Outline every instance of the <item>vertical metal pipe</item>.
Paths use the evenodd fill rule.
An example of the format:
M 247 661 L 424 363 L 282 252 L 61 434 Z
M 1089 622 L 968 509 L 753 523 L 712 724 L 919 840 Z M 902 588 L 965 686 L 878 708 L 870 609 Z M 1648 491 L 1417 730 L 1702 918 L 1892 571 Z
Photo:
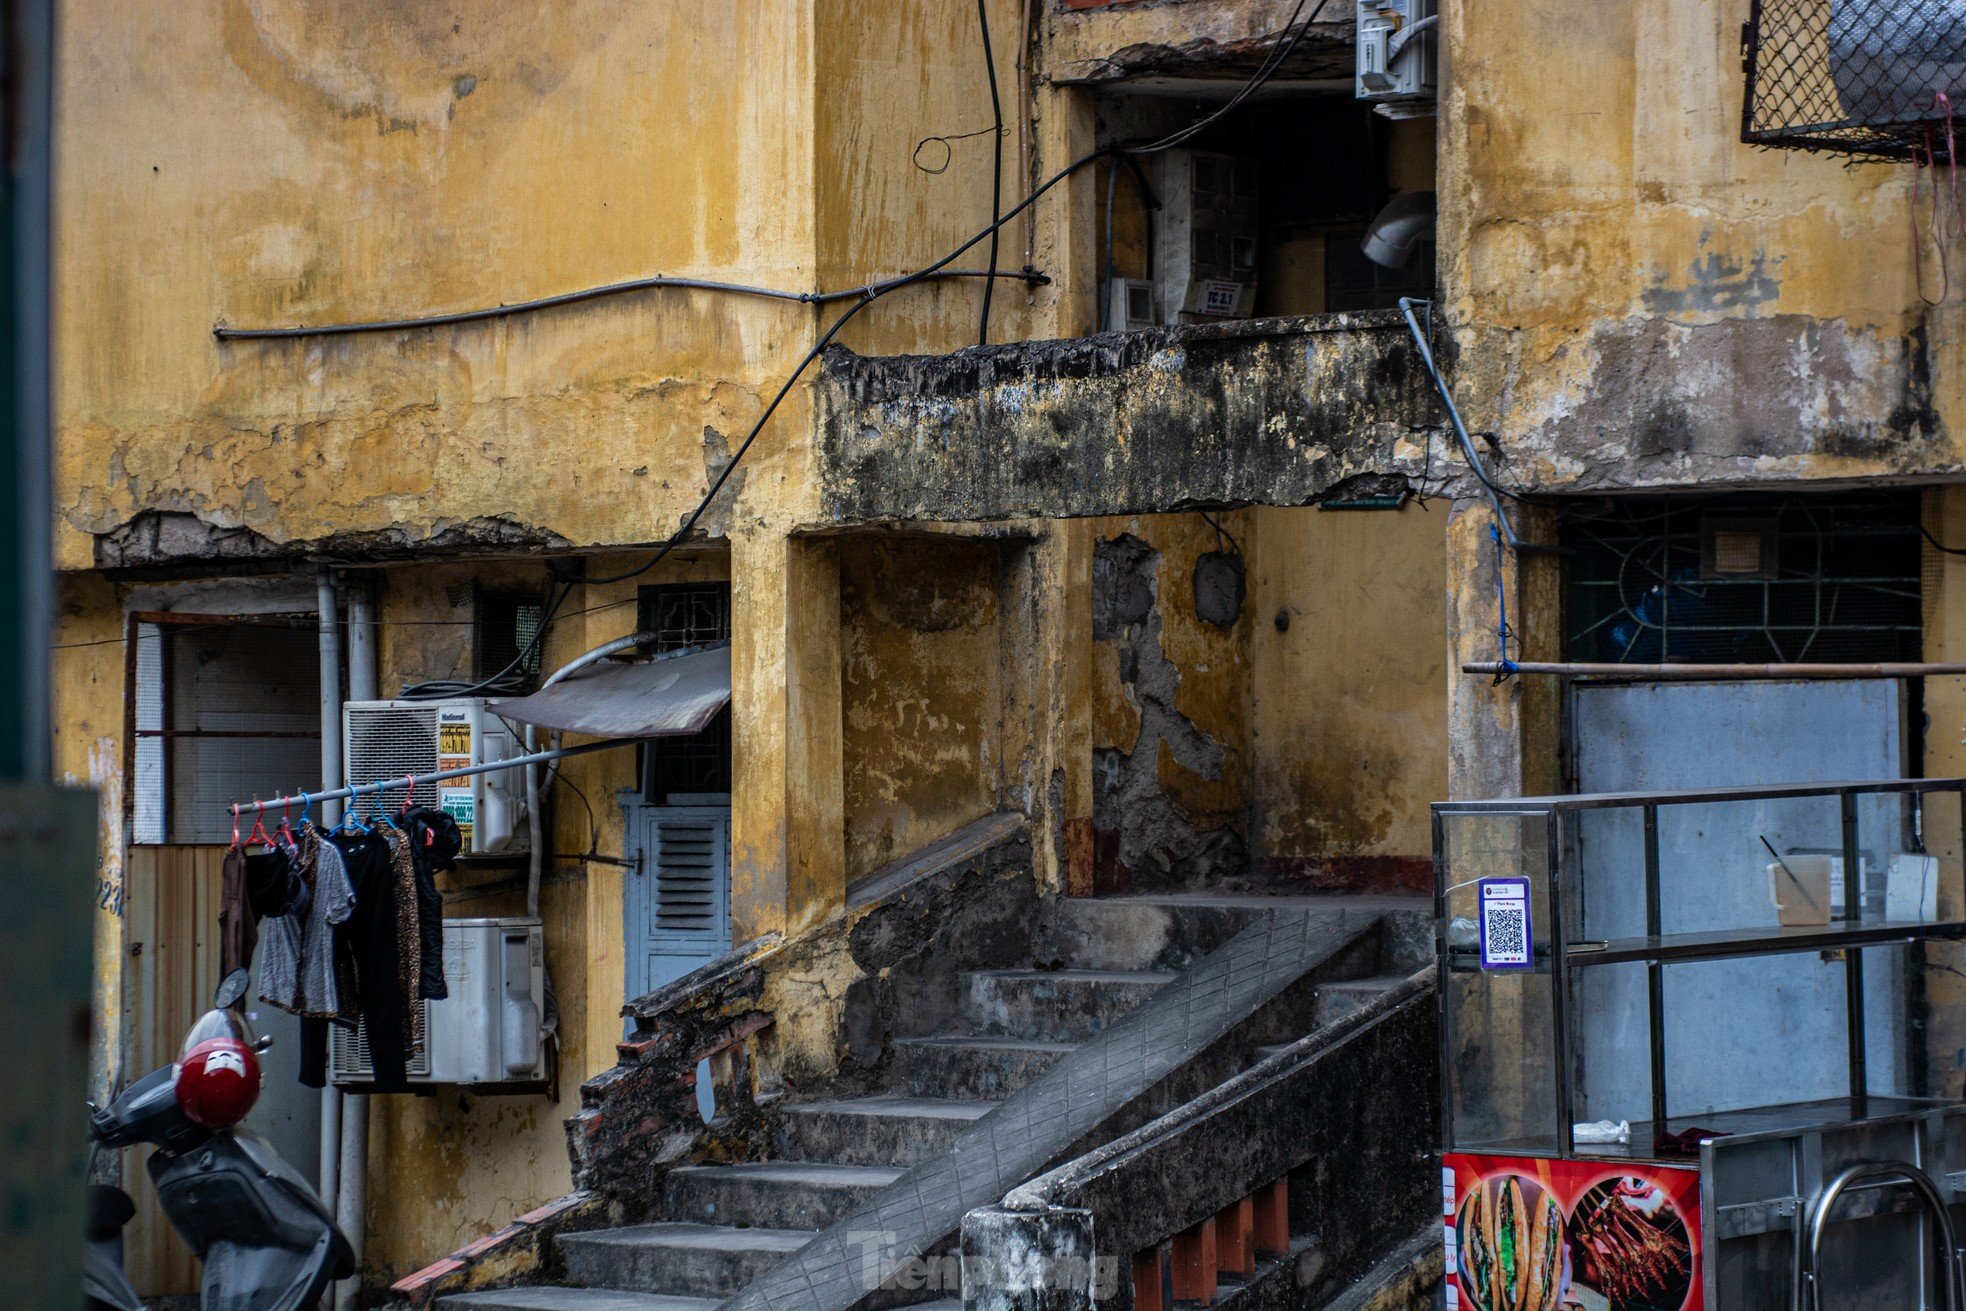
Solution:
M 366 1176 L 370 1099 L 365 1094 L 344 1097 L 341 1142 L 341 1186 L 337 1209 L 337 1223 L 351 1244 L 357 1275 L 336 1285 L 335 1304 L 337 1311 L 355 1311 L 358 1305 L 365 1240 L 366 1206 Z
M 378 673 L 375 621 L 376 600 L 372 580 L 362 577 L 348 588 L 348 701 L 367 701 L 377 699 Z
M 320 743 L 321 777 L 331 787 L 342 782 L 341 679 L 341 639 L 335 581 L 332 571 L 324 567 L 316 580 L 319 632 Z M 338 1203 L 341 1142 L 341 1094 L 332 1084 L 322 1089 L 318 1182 L 321 1199 L 332 1214 Z M 340 819 L 340 802 L 321 802 L 322 824 L 330 827 Z
M 1867 1062 L 1863 965 L 1863 952 L 1852 947 L 1845 952 L 1846 978 L 1846 1028 L 1849 1074 L 1849 1086 L 1853 1117 L 1867 1114 Z M 1862 917 L 1864 900 L 1863 873 L 1860 862 L 1857 798 L 1852 792 L 1841 796 L 1842 846 L 1844 874 L 1844 914 L 1846 927 L 1855 928 Z
M 324 787 L 338 787 L 344 780 L 342 742 L 342 648 L 336 579 L 331 570 L 323 566 L 318 581 L 319 628 L 320 632 L 321 768 Z M 328 827 L 340 821 L 342 807 L 339 800 L 322 802 L 323 825 Z
M 320 611 L 320 778 L 332 786 L 342 780 L 342 625 L 332 570 L 321 568 L 314 597 Z M 320 1091 L 320 1199 L 332 1214 L 339 1193 L 342 1174 L 342 1094 L 332 1083 Z M 320 821 L 324 827 L 333 827 L 342 817 L 341 802 L 321 802 Z
M 1668 1134 L 1668 1104 L 1664 1007 L 1663 965 L 1655 960 L 1647 965 L 1648 1001 L 1648 1035 L 1651 1069 L 1651 1095 L 1654 1139 Z M 1655 940 L 1663 935 L 1663 924 L 1658 807 L 1649 805 L 1643 808 L 1645 886 L 1647 935 Z

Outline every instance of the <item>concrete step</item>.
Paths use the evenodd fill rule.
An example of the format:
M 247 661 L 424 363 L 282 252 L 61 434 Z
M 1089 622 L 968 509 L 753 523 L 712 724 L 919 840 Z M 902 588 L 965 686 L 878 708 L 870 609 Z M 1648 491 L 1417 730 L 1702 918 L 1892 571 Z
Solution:
M 894 1061 L 890 1077 L 900 1090 L 915 1096 L 941 1096 L 981 1100 L 999 1100 L 1016 1091 L 1073 1049 L 1075 1043 L 974 1037 L 928 1037 L 897 1040 L 894 1044 Z
M 570 1288 L 526 1288 L 445 1296 L 436 1300 L 437 1311 L 714 1311 L 719 1304 L 718 1299 L 659 1295 L 608 1289 Z
M 812 1102 L 781 1106 L 777 1124 L 777 1155 L 786 1160 L 874 1166 L 906 1167 L 943 1148 L 994 1108 L 987 1101 L 883 1096 Z
M 1142 1003 L 1176 975 L 1169 971 L 1032 970 L 969 971 L 962 976 L 962 1014 L 975 1032 L 986 1035 L 1053 1041 L 1083 1041 Z
M 1315 1011 L 1316 1022 L 1320 1027 L 1355 1014 L 1404 982 L 1404 976 L 1383 975 L 1352 980 L 1334 981 L 1323 984 L 1319 988 Z
M 1432 906 L 1430 898 L 1405 895 L 1271 895 L 1240 893 L 1199 893 L 1091 898 L 1060 898 L 1047 903 L 1033 943 L 1037 963 L 1100 971 L 1162 971 L 1183 969 L 1210 953 L 1264 915 L 1277 912 L 1316 915 L 1335 929 L 1356 928 L 1384 916 L 1388 935 L 1399 947 L 1387 955 L 1387 969 L 1417 968 L 1431 958 L 1431 946 L 1409 966 L 1409 943 L 1431 942 Z
M 728 1298 L 811 1239 L 812 1230 L 751 1229 L 684 1223 L 661 1223 L 567 1235 L 559 1239 L 570 1282 L 595 1287 L 696 1297 Z
M 708 1224 L 791 1230 L 824 1228 L 901 1176 L 903 1168 L 800 1161 L 770 1161 L 759 1163 L 678 1167 L 668 1174 L 666 1214 L 670 1219 Z

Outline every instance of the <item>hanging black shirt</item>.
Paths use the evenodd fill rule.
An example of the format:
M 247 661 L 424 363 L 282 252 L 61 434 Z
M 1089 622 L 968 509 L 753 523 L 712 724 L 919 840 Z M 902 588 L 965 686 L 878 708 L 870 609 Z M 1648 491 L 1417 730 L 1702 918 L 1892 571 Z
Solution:
M 399 902 L 389 848 L 380 836 L 337 830 L 330 838 L 342 854 L 355 895 L 355 913 L 335 931 L 353 963 L 359 1010 L 374 1073 L 374 1092 L 406 1091 L 410 1029 L 406 1008 L 416 1002 L 404 996 L 399 973 L 399 917 L 406 911 Z

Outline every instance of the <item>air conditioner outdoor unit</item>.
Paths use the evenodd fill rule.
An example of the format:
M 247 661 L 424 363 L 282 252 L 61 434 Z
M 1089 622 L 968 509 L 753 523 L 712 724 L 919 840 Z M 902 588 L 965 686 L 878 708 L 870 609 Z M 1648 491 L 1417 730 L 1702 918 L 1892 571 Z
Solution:
M 408 1075 L 411 1085 L 537 1084 L 547 1077 L 542 1025 L 545 995 L 542 924 L 537 918 L 458 918 L 444 921 L 444 970 L 450 996 L 438 1001 L 423 1001 L 425 1049 L 409 1061 Z M 334 1025 L 331 1034 L 331 1079 L 335 1085 L 362 1085 L 374 1080 L 365 1029 L 351 1032 Z
M 486 764 L 524 754 L 522 740 L 505 722 L 486 712 L 483 699 L 352 701 L 344 706 L 344 761 L 349 781 L 356 785 L 395 780 L 379 794 L 384 813 L 394 816 L 409 796 L 405 777 Z M 419 788 L 414 800 L 444 810 L 459 824 L 464 856 L 522 854 L 529 850 L 523 770 L 514 769 L 473 775 Z M 364 817 L 376 803 L 371 795 L 357 798 Z
M 1357 0 L 1357 32 L 1355 50 L 1355 98 L 1372 102 L 1389 117 L 1407 117 L 1430 112 L 1437 93 L 1437 66 L 1438 22 L 1436 0 Z
M 1158 322 L 1156 310 L 1157 288 L 1155 282 L 1138 279 L 1114 278 L 1108 287 L 1109 309 L 1107 321 L 1108 329 L 1114 331 L 1133 331 L 1155 326 Z

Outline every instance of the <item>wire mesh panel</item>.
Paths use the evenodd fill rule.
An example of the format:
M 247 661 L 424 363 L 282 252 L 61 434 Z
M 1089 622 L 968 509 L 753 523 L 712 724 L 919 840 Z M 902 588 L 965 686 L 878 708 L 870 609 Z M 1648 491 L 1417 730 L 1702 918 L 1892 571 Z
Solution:
M 1947 160 L 1951 158 L 1954 110 L 1966 93 L 1966 0 L 1755 0 L 1744 33 L 1744 61 L 1747 77 L 1742 139 L 1760 145 L 1838 152 L 1869 159 Z

